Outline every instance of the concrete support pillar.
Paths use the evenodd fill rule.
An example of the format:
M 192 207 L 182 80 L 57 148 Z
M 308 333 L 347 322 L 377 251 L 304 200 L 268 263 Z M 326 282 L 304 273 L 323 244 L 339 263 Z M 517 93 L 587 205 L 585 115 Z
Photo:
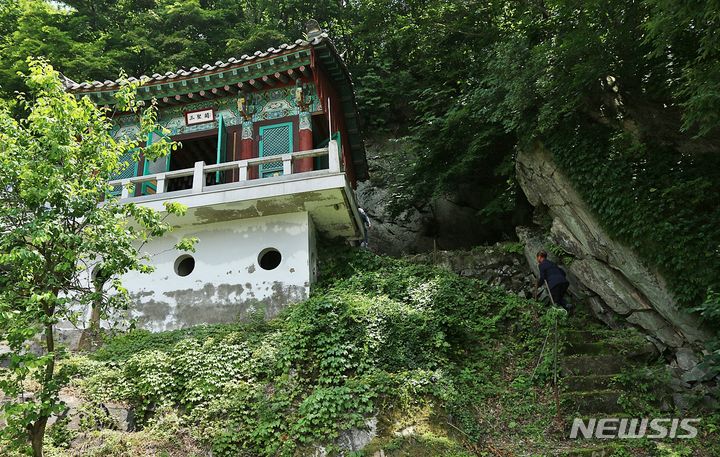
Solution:
M 305 151 L 313 149 L 312 121 L 310 112 L 299 112 L 299 151 Z M 293 165 L 293 172 L 298 173 L 308 171 L 312 171 L 314 168 L 314 162 L 313 158 L 303 158 L 295 161 Z
M 195 162 L 194 168 L 192 190 L 192 194 L 197 194 L 202 193 L 205 185 L 205 175 L 204 171 L 205 163 L 204 161 Z
M 242 122 L 240 159 L 244 160 L 253 158 L 255 145 L 253 122 L 250 119 Z M 247 179 L 257 179 L 258 175 L 258 171 L 257 167 L 251 167 L 247 172 Z
M 334 140 L 330 140 L 328 146 L 329 170 L 335 172 L 342 172 L 341 164 L 341 160 L 338 143 Z

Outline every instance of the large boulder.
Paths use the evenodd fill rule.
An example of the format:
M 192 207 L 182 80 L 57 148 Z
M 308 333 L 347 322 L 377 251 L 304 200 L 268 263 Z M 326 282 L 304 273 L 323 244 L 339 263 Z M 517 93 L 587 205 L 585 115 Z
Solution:
M 601 308 L 606 307 L 629 322 L 640 327 L 670 348 L 676 348 L 708 340 L 711 334 L 703 328 L 698 318 L 679 306 L 660 275 L 646 266 L 630 248 L 610 238 L 567 178 L 558 168 L 549 152 L 539 145 L 532 149 L 521 151 L 516 159 L 516 170 L 518 182 L 532 205 L 549 217 L 549 241 L 566 252 L 571 261 L 564 265 L 576 283 L 575 289 L 600 299 L 602 304 L 596 299 L 596 305 Z M 534 252 L 539 247 L 538 238 L 529 231 L 521 229 L 517 233 L 525 243 L 530 264 L 534 266 Z
M 391 197 L 390 193 L 386 188 L 380 187 L 369 180 L 359 183 L 356 193 L 358 203 L 367 213 L 372 225 L 369 231 L 369 245 L 374 252 L 396 256 L 421 252 L 432 251 L 434 242 L 426 229 L 431 218 L 429 211 L 412 207 L 397 215 L 390 214 L 389 204 Z
M 407 146 L 400 140 L 391 138 L 370 140 L 366 143 L 368 152 L 367 156 L 371 179 L 358 183 L 356 195 L 359 206 L 366 210 L 373 226 L 369 231 L 369 246 L 374 252 L 396 256 L 442 250 L 466 249 L 498 239 L 498 227 L 478 215 L 478 208 L 483 206 L 484 189 L 473 186 L 467 186 L 453 194 L 437 195 L 424 204 L 415 206 L 409 205 L 399 212 L 390 210 L 395 197 L 393 189 L 397 179 L 397 175 L 404 172 L 398 164 L 397 158 L 407 153 Z

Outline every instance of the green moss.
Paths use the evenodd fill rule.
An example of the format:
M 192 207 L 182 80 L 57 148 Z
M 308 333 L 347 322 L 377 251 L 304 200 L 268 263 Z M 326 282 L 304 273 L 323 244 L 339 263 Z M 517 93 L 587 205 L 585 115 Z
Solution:
M 505 242 L 500 244 L 501 249 L 506 253 L 519 254 L 523 254 L 525 247 L 524 243 L 520 242 Z
M 386 457 L 470 457 L 474 455 L 465 449 L 455 441 L 442 436 L 437 436 L 431 433 L 418 434 L 420 435 L 394 437 L 394 438 L 376 440 L 368 445 L 362 452 L 357 453 L 358 457 L 363 456 L 373 456 L 377 452 L 382 451 Z

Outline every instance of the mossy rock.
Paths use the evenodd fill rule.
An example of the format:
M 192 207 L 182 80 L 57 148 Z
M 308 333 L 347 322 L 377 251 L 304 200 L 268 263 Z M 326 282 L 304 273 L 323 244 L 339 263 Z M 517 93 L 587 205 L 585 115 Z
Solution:
M 399 436 L 391 438 L 377 439 L 370 443 L 362 452 L 362 457 L 470 457 L 474 455 L 469 453 L 460 445 L 454 441 L 446 437 L 438 436 L 430 433 L 419 435 L 415 435 Z
M 570 450 L 562 452 L 558 457 L 608 457 L 612 456 L 615 450 L 615 446 L 598 446 L 600 447 L 577 448 Z

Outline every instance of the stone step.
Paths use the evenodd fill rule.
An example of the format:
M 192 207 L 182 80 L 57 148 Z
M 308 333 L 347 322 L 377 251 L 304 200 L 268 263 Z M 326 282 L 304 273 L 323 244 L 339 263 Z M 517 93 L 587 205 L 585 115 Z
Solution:
M 613 353 L 617 350 L 615 347 L 603 341 L 595 341 L 591 342 L 567 342 L 564 352 L 569 355 L 580 354 L 584 354 L 595 355 Z
M 579 345 L 598 342 L 605 340 L 612 335 L 612 330 L 605 328 L 595 328 L 591 325 L 577 323 L 579 324 L 569 324 L 569 328 L 564 330 L 564 335 L 566 343 L 571 346 L 574 345 Z
M 628 358 L 621 355 L 576 355 L 565 357 L 561 359 L 561 372 L 563 376 L 610 375 L 619 373 L 624 369 L 634 365 L 633 361 Z
M 656 348 L 651 342 L 647 341 L 639 342 L 631 340 L 602 340 L 593 342 L 585 342 L 567 343 L 564 352 L 568 355 L 586 354 L 587 355 L 613 355 L 627 358 L 633 361 L 644 363 L 650 362 L 656 359 L 659 355 Z
M 604 414 L 613 414 L 623 412 L 622 406 L 617 403 L 623 391 L 611 390 L 599 390 L 597 391 L 575 392 L 567 392 L 563 394 L 562 401 L 563 409 L 571 415 L 573 413 L 579 413 L 579 415 Z
M 614 375 L 600 375 L 590 374 L 592 375 L 576 376 L 569 376 L 562 379 L 562 383 L 566 391 L 594 391 L 608 389 L 612 383 Z

